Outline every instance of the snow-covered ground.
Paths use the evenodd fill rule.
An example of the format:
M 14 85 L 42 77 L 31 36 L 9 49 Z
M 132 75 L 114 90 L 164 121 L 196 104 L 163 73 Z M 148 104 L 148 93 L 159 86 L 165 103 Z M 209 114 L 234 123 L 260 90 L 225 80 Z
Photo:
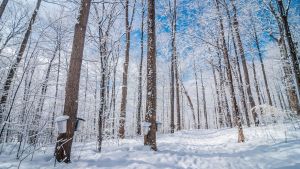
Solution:
M 163 168 L 168 168 L 172 169 L 181 168 L 198 168 L 225 169 L 229 168 L 240 169 L 278 168 L 291 169 L 300 169 L 300 129 L 294 125 L 273 125 L 265 127 L 259 127 L 245 128 L 244 131 L 246 139 L 246 143 L 237 143 L 237 129 L 205 130 L 199 130 L 181 131 L 174 134 L 159 134 L 157 140 L 158 148 L 158 152 L 149 151 L 148 147 L 143 146 L 143 142 L 142 137 L 117 141 L 109 141 L 105 143 L 102 153 L 96 153 L 95 142 L 83 143 L 75 143 L 73 147 L 72 164 L 57 163 L 54 168 L 53 145 L 39 150 L 34 155 L 31 162 L 31 156 L 22 162 L 20 168 L 25 169 L 30 169 L 41 168 L 46 169 L 50 168 L 77 169 L 116 168 L 116 169 L 131 168 L 143 169 L 148 168 L 154 169 Z M 0 169 L 17 168 L 19 161 L 15 159 L 15 153 L 13 153 L 12 146 L 8 146 L 0 156 Z

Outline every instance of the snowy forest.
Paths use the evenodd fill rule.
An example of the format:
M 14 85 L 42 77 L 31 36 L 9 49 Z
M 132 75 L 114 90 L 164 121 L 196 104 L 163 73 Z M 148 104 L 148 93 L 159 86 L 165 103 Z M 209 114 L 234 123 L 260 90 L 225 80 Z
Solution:
M 275 168 L 288 169 L 300 168 L 300 33 L 300 0 L 2 0 L 0 10 L 0 169 L 22 168 L 27 169 L 70 168 L 74 169 L 117 168 L 155 169 L 160 168 L 176 169 L 182 168 L 197 169 L 201 168 L 256 169 Z

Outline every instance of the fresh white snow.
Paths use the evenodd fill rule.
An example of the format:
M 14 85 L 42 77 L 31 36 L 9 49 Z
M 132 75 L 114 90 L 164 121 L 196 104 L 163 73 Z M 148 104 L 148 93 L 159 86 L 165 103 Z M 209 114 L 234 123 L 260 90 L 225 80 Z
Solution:
M 141 137 L 116 141 L 106 141 L 103 146 L 103 153 L 96 153 L 96 142 L 80 143 L 74 143 L 72 151 L 72 163 L 68 164 L 60 163 L 56 163 L 56 167 L 54 167 L 53 149 L 53 145 L 41 148 L 35 152 L 31 162 L 31 155 L 26 158 L 20 165 L 20 169 L 34 169 L 38 168 L 45 169 L 53 168 L 64 169 L 87 169 L 110 168 L 121 169 L 125 168 L 148 169 L 155 169 L 166 168 L 173 169 L 182 168 L 199 169 L 203 168 L 214 169 L 256 169 L 265 168 L 300 169 L 300 132 L 299 125 L 295 123 L 293 124 L 279 124 L 259 127 L 245 128 L 244 131 L 246 139 L 246 143 L 237 143 L 237 131 L 235 128 L 231 129 L 218 129 L 181 131 L 174 134 L 158 134 L 157 142 L 159 151 L 150 151 L 148 147 L 143 146 L 143 138 Z M 5 151 L 0 156 L 0 169 L 13 168 L 17 168 L 19 162 L 15 157 L 17 146 L 11 144 L 3 147 Z

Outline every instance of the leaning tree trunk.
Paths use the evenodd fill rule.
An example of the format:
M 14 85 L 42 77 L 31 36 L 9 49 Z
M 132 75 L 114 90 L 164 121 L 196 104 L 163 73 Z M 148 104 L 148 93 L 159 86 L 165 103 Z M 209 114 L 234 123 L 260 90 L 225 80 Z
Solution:
M 271 4 L 272 3 L 269 3 L 269 7 L 276 20 L 277 23 L 280 36 L 280 38 L 279 39 L 275 38 L 271 33 L 271 36 L 277 43 L 279 47 L 281 56 L 283 70 L 284 76 L 283 78 L 284 80 L 286 91 L 287 91 L 288 99 L 289 104 L 292 111 L 297 112 L 298 115 L 300 111 L 300 109 L 299 100 L 297 96 L 296 85 L 295 87 L 294 82 L 292 77 L 292 73 L 293 73 L 291 65 L 288 54 L 287 49 L 286 43 L 284 37 L 284 26 L 283 26 L 280 18 L 275 11 L 275 10 Z
M 28 40 L 30 36 L 32 29 L 32 27 L 34 23 L 42 0 L 38 0 L 34 11 L 32 15 L 27 29 L 23 39 L 21 43 L 20 49 L 19 49 L 17 57 L 15 61 L 10 68 L 8 72 L 8 75 L 6 81 L 5 81 L 1 97 L 0 106 L 0 126 L 1 126 L 3 118 L 3 114 L 5 110 L 5 106 L 7 101 L 8 94 L 11 87 L 11 84 L 17 70 L 17 68 L 19 65 L 21 61 L 27 45 Z
M 156 96 L 157 92 L 156 87 L 156 49 L 155 16 L 155 0 L 148 0 L 148 43 L 147 48 L 148 46 L 147 55 L 147 91 L 146 110 L 146 114 L 145 121 L 151 124 L 149 128 L 150 128 L 148 133 L 144 136 L 144 144 L 150 146 L 152 150 L 157 151 L 156 138 L 156 130 L 157 132 L 156 123 L 156 106 L 157 108 L 156 101 Z
M 297 112 L 298 115 L 300 111 L 300 109 L 299 100 L 297 96 L 296 88 L 292 77 L 292 70 L 290 62 L 288 56 L 287 52 L 287 48 L 285 42 L 283 38 L 283 36 L 282 35 L 280 40 L 278 40 L 278 45 L 280 49 L 282 58 L 281 58 L 283 66 L 284 77 L 285 86 L 287 91 L 289 103 L 292 111 Z
M 289 47 L 290 57 L 291 59 L 294 72 L 295 73 L 296 85 L 298 89 L 298 94 L 300 97 L 300 71 L 299 62 L 297 58 L 297 53 L 294 41 L 293 42 L 292 36 L 289 25 L 288 20 L 288 10 L 290 9 L 285 9 L 282 0 L 277 0 L 278 8 L 283 26 L 285 34 L 286 40 L 287 38 L 287 43 Z M 300 111 L 297 111 L 297 114 L 300 115 Z
M 78 98 L 79 90 L 80 74 L 82 62 L 84 46 L 86 29 L 87 25 L 91 2 L 90 0 L 81 0 L 81 6 L 79 15 L 77 19 L 78 22 L 75 25 L 74 37 L 71 56 L 69 69 L 67 78 L 65 100 L 64 113 L 62 114 L 69 116 L 67 123 L 67 132 L 59 135 L 57 138 L 57 142 L 55 152 L 56 159 L 60 162 L 71 163 L 70 155 L 71 157 L 71 149 L 73 140 L 75 124 L 76 122 L 78 106 Z
M 246 98 L 243 85 L 244 84 L 241 72 L 239 56 L 238 55 L 236 42 L 233 30 L 232 24 L 232 20 L 228 6 L 225 0 L 223 0 L 223 2 L 225 6 L 226 13 L 227 15 L 230 32 L 232 40 L 233 45 L 234 53 L 235 58 L 237 67 L 236 67 L 238 75 L 237 76 L 238 87 L 241 98 L 241 102 L 244 110 L 247 126 L 250 127 L 250 122 L 248 108 L 246 102 Z
M 238 108 L 236 99 L 235 94 L 233 83 L 232 72 L 230 63 L 229 58 L 228 51 L 225 38 L 225 34 L 224 30 L 223 21 L 220 11 L 219 2 L 220 4 L 219 0 L 216 0 L 216 5 L 218 13 L 219 22 L 219 26 L 221 37 L 222 47 L 224 59 L 228 80 L 228 82 L 230 86 L 230 90 L 232 107 L 233 114 L 235 114 L 235 119 L 238 129 L 238 142 L 244 142 L 245 140 L 243 132 L 242 124 L 241 123 L 240 114 Z
M 222 65 L 222 60 L 220 55 L 218 55 L 218 68 L 217 70 L 219 74 L 219 85 L 220 91 L 221 103 L 221 107 L 223 107 L 223 115 L 224 113 L 226 123 L 228 127 L 232 128 L 233 124 L 232 125 L 231 115 L 230 113 L 228 101 L 225 90 L 225 83 L 226 79 L 223 72 Z M 217 41 L 218 50 L 219 49 L 221 49 L 219 42 Z
M 3 0 L 0 7 L 0 21 L 1 19 L 5 9 L 8 2 L 8 0 Z
M 193 104 L 191 99 L 185 87 L 185 85 L 184 87 L 182 80 L 181 82 L 180 80 L 183 91 L 185 94 L 188 101 L 188 103 L 192 112 L 193 121 L 193 125 L 196 129 L 197 127 L 197 125 L 195 112 Z
M 249 76 L 248 69 L 246 61 L 246 57 L 244 51 L 239 29 L 239 23 L 237 19 L 237 12 L 236 7 L 234 3 L 235 0 L 230 0 L 232 8 L 233 8 L 234 15 L 233 16 L 233 29 L 235 33 L 237 42 L 237 44 L 241 58 L 244 74 L 246 89 L 247 94 L 248 96 L 248 100 L 250 104 L 250 108 L 252 112 L 252 115 L 254 120 L 255 126 L 258 126 L 259 122 L 258 117 L 257 119 L 257 114 L 253 108 L 255 107 L 255 104 L 251 89 L 251 86 Z

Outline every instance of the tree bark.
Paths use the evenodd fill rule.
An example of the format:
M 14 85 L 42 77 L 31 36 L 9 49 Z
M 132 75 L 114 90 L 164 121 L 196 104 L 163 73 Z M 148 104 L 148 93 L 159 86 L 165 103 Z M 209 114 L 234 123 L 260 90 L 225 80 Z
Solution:
M 170 95 L 171 115 L 171 133 L 174 133 L 175 127 L 175 119 L 174 121 L 175 115 L 175 103 L 174 105 L 175 97 L 175 88 L 178 95 L 179 91 L 179 89 L 177 92 L 177 84 L 178 72 L 176 60 L 176 30 L 177 16 L 176 10 L 177 6 L 177 0 L 174 0 L 173 9 L 174 10 L 172 13 L 172 8 L 170 5 L 170 14 L 172 18 L 171 19 L 171 45 L 172 49 L 171 64 L 171 74 L 170 91 Z M 179 96 L 179 94 L 177 98 L 176 96 L 177 114 L 177 119 L 178 117 L 178 111 L 180 115 Z M 178 124 L 178 118 L 177 120 L 177 126 Z M 169 0 L 169 4 L 171 4 L 170 2 Z
M 156 104 L 156 96 L 157 92 L 156 87 L 156 40 L 155 19 L 155 0 L 148 0 L 148 30 L 147 61 L 147 91 L 146 110 L 146 114 L 145 121 L 149 123 L 151 123 L 149 132 L 144 136 L 144 141 L 145 145 L 150 145 L 151 149 L 155 151 L 157 151 L 156 139 L 156 130 L 157 132 L 156 123 L 156 109 L 157 105 Z
M 126 42 L 125 55 L 125 59 L 123 67 L 123 76 L 122 81 L 123 79 L 122 85 L 122 89 L 121 106 L 120 110 L 119 129 L 119 137 L 122 139 L 126 138 L 125 137 L 125 123 L 126 113 L 127 95 L 127 83 L 128 73 L 129 59 L 130 41 L 130 32 L 128 15 L 129 11 L 128 9 L 129 7 L 129 0 L 126 0 L 125 5 L 125 18 L 126 36 Z
M 90 9 L 91 1 L 89 0 L 81 0 L 81 6 L 79 15 L 77 19 L 78 22 L 75 25 L 74 37 L 70 62 L 66 86 L 65 102 L 64 111 L 64 115 L 70 116 L 67 122 L 67 132 L 59 135 L 57 138 L 57 142 L 55 150 L 56 161 L 57 160 L 60 162 L 71 163 L 71 150 L 74 133 L 74 130 L 76 121 L 78 106 L 78 98 L 79 90 L 80 74 L 83 55 L 84 44 L 85 40 L 85 36 L 89 13 Z

